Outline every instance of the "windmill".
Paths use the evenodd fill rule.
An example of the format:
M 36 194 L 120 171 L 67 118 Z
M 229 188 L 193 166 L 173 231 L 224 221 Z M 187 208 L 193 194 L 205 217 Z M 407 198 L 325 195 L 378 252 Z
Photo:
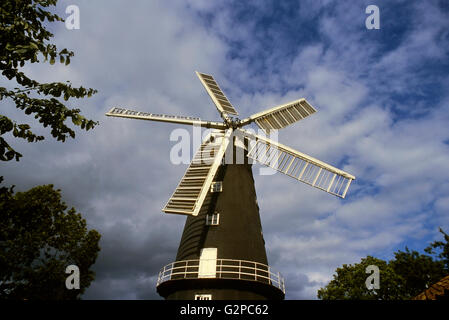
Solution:
M 235 118 L 238 114 L 212 76 L 195 72 L 214 103 L 223 120 L 222 122 L 205 121 L 195 117 L 173 116 L 134 111 L 122 108 L 114 107 L 105 115 L 110 116 L 197 126 L 214 130 L 204 139 L 176 189 L 162 210 L 167 213 L 188 215 L 175 261 L 162 268 L 158 276 L 157 292 L 166 299 L 283 299 L 285 295 L 285 286 L 283 277 L 268 265 L 251 165 L 254 160 L 297 180 L 336 196 L 344 198 L 354 176 L 321 161 L 268 138 L 242 128 L 253 123 L 267 133 L 284 128 L 317 112 L 304 98 L 260 112 L 242 120 Z M 244 154 L 243 161 L 236 163 L 236 156 L 239 152 Z M 228 154 L 233 154 L 231 163 L 224 161 Z

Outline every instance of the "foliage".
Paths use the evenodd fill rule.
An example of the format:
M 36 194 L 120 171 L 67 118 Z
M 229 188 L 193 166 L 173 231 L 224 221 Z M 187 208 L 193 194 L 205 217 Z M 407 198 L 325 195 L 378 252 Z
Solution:
M 363 300 L 367 299 L 382 300 L 401 300 L 410 299 L 416 296 L 427 288 L 440 280 L 445 276 L 449 274 L 449 237 L 441 228 L 440 231 L 444 237 L 445 241 L 436 241 L 430 244 L 424 251 L 431 255 L 423 254 L 413 250 L 411 251 L 406 247 L 405 251 L 398 250 L 394 254 L 395 258 L 389 261 L 386 261 L 369 256 L 361 259 L 361 262 L 353 265 L 344 265 L 336 269 L 333 279 L 323 288 L 319 289 L 317 295 L 319 299 L 328 300 L 341 300 L 345 299 Z M 365 273 L 367 265 L 376 265 L 380 271 L 380 288 L 373 290 L 367 288 L 365 282 L 369 274 Z M 437 254 L 436 249 L 441 250 L 441 252 Z
M 90 268 L 94 263 L 100 250 L 99 245 L 100 234 L 94 230 L 87 231 L 86 222 L 74 208 L 67 210 L 67 206 L 61 200 L 60 190 L 54 190 L 52 185 L 34 187 L 26 192 L 18 192 L 14 195 L 13 188 L 2 188 L 0 195 L 0 298 L 7 299 L 78 299 L 94 278 L 94 273 Z M 66 278 L 70 275 L 65 273 L 65 268 L 70 265 L 78 266 L 80 273 L 80 289 L 68 290 L 65 285 Z
M 57 98 L 63 98 L 66 102 L 71 98 L 78 98 L 89 97 L 97 92 L 93 89 L 79 88 L 72 87 L 70 81 L 64 82 L 41 83 L 28 77 L 25 73 L 19 70 L 27 63 L 39 63 L 41 56 L 52 65 L 57 61 L 68 65 L 74 53 L 66 49 L 58 50 L 56 46 L 48 41 L 54 36 L 46 28 L 43 23 L 56 22 L 62 22 L 63 18 L 45 9 L 56 4 L 58 0 L 1 0 L 0 5 L 0 69 L 2 82 L 7 79 L 20 86 L 12 90 L 5 87 L 0 87 L 0 101 L 8 99 L 12 100 L 17 108 L 23 110 L 26 115 L 32 115 L 45 127 L 49 126 L 53 137 L 62 142 L 68 137 L 75 138 L 75 132 L 65 122 L 70 118 L 73 124 L 87 130 L 93 128 L 97 123 L 82 116 L 77 108 L 70 109 Z M 24 139 L 30 142 L 42 141 L 45 137 L 37 135 L 31 131 L 31 125 L 24 123 L 20 124 L 4 115 L 0 115 L 0 160 L 7 161 L 14 159 L 18 160 L 22 155 L 11 147 L 4 137 L 5 134 L 10 133 L 16 138 Z
M 401 298 L 406 299 L 410 299 L 416 296 L 430 286 L 443 278 L 448 273 L 444 268 L 443 261 L 435 260 L 430 256 L 414 251 L 410 251 L 407 247 L 404 252 L 399 250 L 395 254 L 395 258 L 389 262 L 395 273 L 403 279 L 403 293 Z
M 442 234 L 445 242 L 441 241 L 434 241 L 424 250 L 428 253 L 433 255 L 437 254 L 437 256 L 444 264 L 444 266 L 445 270 L 449 271 L 449 235 L 447 234 L 440 228 L 439 230 Z M 441 250 L 441 251 L 438 255 L 436 251 L 437 250 Z
M 365 300 L 380 299 L 382 300 L 397 299 L 401 298 L 401 278 L 396 274 L 392 268 L 386 261 L 368 256 L 362 259 L 360 263 L 352 265 L 348 265 L 344 264 L 341 268 L 337 268 L 336 274 L 331 282 L 324 288 L 318 289 L 318 298 L 325 300 L 348 299 Z M 370 275 L 365 272 L 368 265 L 376 265 L 379 269 L 381 275 L 380 280 L 380 289 L 376 290 L 370 290 L 366 287 L 365 280 Z

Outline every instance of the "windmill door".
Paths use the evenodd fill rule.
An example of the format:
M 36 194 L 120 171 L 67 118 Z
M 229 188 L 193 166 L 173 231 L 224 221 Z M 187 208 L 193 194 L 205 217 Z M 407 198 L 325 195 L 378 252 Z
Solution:
M 199 278 L 215 278 L 216 276 L 216 266 L 217 252 L 217 248 L 205 248 L 201 249 L 199 266 L 198 277 Z

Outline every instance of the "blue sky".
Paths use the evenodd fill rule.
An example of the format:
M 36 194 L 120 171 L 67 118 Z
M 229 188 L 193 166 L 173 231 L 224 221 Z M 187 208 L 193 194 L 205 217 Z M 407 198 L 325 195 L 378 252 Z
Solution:
M 178 127 L 165 124 L 106 118 L 104 114 L 110 107 L 118 105 L 148 112 L 195 116 L 216 121 L 220 118 L 195 75 L 194 70 L 213 74 L 243 118 L 267 108 L 304 97 L 318 110 L 316 114 L 279 132 L 280 142 L 354 174 L 358 178 L 351 186 L 346 199 L 341 200 L 282 175 L 260 176 L 255 165 L 254 174 L 269 263 L 286 277 L 287 299 L 315 299 L 317 290 L 330 280 L 335 269 L 345 263 L 355 263 L 368 254 L 388 260 L 397 249 L 423 249 L 431 240 L 440 239 L 438 227 L 449 230 L 449 58 L 449 7 L 445 1 L 219 1 L 136 1 L 117 1 L 60 1 L 57 9 L 63 17 L 66 6 L 77 3 L 81 14 L 81 29 L 68 31 L 63 24 L 52 26 L 58 46 L 76 52 L 70 66 L 54 65 L 26 66 L 24 70 L 40 81 L 64 81 L 70 79 L 75 84 L 99 89 L 99 93 L 89 100 L 72 103 L 81 108 L 84 114 L 100 121 L 100 126 L 88 133 L 77 131 L 77 139 L 63 144 L 52 141 L 47 129 L 35 129 L 48 137 L 46 141 L 36 144 L 14 142 L 14 146 L 25 155 L 20 162 L 2 165 L 1 174 L 20 191 L 41 184 L 52 183 L 62 190 L 65 201 L 82 212 L 89 225 L 102 233 L 101 253 L 95 266 L 97 278 L 85 294 L 85 298 L 116 299 L 158 299 L 154 286 L 160 268 L 174 259 L 185 218 L 160 213 L 187 166 L 173 166 L 169 160 L 171 131 Z M 380 30 L 367 30 L 365 7 L 376 4 L 380 10 Z M 20 119 L 26 118 L 11 107 L 5 113 Z

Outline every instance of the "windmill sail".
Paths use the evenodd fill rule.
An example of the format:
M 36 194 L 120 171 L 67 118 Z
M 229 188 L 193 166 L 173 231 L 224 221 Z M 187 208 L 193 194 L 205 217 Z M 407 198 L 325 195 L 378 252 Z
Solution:
M 145 112 L 140 112 L 122 108 L 114 107 L 104 115 L 108 116 L 119 117 L 153 121 L 174 123 L 179 124 L 200 126 L 202 127 L 218 129 L 227 129 L 226 125 L 222 123 L 209 121 L 204 121 L 197 117 L 177 116 L 168 115 L 151 113 Z
M 212 139 L 206 139 L 201 145 L 194 157 L 191 163 L 176 189 L 164 208 L 163 211 L 167 213 L 183 214 L 197 216 L 203 204 L 208 202 L 210 195 L 209 189 L 229 143 L 230 137 L 232 133 L 232 128 L 225 131 L 227 132 L 211 133 Z
M 245 132 L 250 139 L 255 139 L 252 144 L 248 153 L 248 157 L 300 181 L 339 197 L 344 198 L 351 182 L 356 178 L 352 175 L 314 158 L 276 142 L 260 136 L 251 134 L 245 130 L 238 129 Z
M 316 112 L 316 110 L 304 99 L 300 99 L 267 110 L 253 115 L 248 118 L 241 121 L 242 126 L 251 122 L 255 122 L 260 128 L 267 132 L 271 130 L 277 130 L 283 128 L 300 120 Z
M 238 113 L 232 105 L 219 87 L 213 76 L 202 73 L 196 72 L 196 73 L 212 100 L 216 106 L 221 115 L 224 113 L 225 114 L 238 115 Z

